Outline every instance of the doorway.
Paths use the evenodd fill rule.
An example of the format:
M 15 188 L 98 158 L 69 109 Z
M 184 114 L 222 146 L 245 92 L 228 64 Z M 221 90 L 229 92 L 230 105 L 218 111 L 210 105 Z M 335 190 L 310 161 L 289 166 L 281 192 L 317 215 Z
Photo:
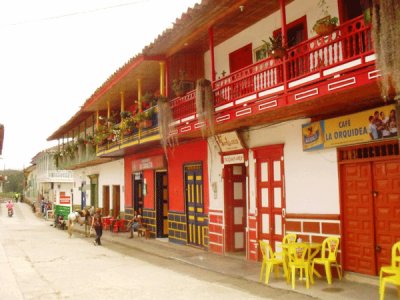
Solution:
M 203 180 L 202 163 L 195 163 L 193 164 L 188 164 L 184 166 L 184 178 L 185 196 L 187 220 L 187 230 L 188 242 L 190 245 L 202 247 L 206 246 L 205 243 L 205 235 L 207 228 L 206 216 L 204 214 Z
M 342 229 L 343 241 L 343 265 L 345 270 L 371 275 L 377 275 L 382 265 L 390 265 L 391 251 L 392 245 L 400 239 L 400 160 L 398 143 L 393 144 L 363 147 L 373 154 L 367 160 L 357 157 L 341 164 L 340 169 L 341 199 L 343 219 Z M 388 153 L 390 148 L 393 150 L 394 157 L 382 157 L 383 148 Z M 375 156 L 379 153 L 375 150 L 380 148 L 379 157 Z
M 132 207 L 133 207 L 135 211 L 139 211 L 139 207 L 142 214 L 143 212 L 143 180 L 142 173 L 136 173 L 132 175 L 132 191 L 133 189 L 132 197 L 133 195 L 132 203 Z
M 120 212 L 120 186 L 118 185 L 113 185 L 112 188 L 112 192 L 113 210 L 113 217 L 116 218 L 119 216 Z
M 156 196 L 156 210 L 157 232 L 157 237 L 168 237 L 169 230 L 168 223 L 168 177 L 166 171 L 162 171 L 160 172 L 156 172 L 156 192 L 155 190 Z
M 90 180 L 90 205 L 96 208 L 98 208 L 98 183 L 99 175 L 91 175 L 89 176 Z
M 103 186 L 103 214 L 107 216 L 110 214 L 110 190 L 109 186 Z
M 246 245 L 245 236 L 246 238 L 245 229 L 247 224 L 246 219 L 246 168 L 244 164 L 237 164 L 233 165 L 224 165 L 225 209 L 226 237 L 225 248 L 227 252 L 234 252 L 238 253 L 242 252 L 245 256 L 245 243 Z
M 257 195 L 257 209 L 258 215 L 257 219 L 258 225 L 258 239 L 268 241 L 275 251 L 280 250 L 284 232 L 284 213 L 285 209 L 284 178 L 283 145 L 272 145 L 253 149 L 256 161 Z

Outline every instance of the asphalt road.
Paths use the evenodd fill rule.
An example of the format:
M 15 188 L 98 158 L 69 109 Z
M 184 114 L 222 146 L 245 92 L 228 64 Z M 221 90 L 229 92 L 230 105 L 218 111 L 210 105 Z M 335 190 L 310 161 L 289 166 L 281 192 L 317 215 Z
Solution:
M 220 274 L 139 251 L 116 244 L 108 243 L 104 246 L 93 246 L 93 238 L 86 238 L 75 233 L 73 238 L 68 238 L 67 232 L 54 228 L 47 222 L 33 214 L 30 206 L 23 203 L 15 203 L 15 215 L 9 219 L 4 203 L 0 203 L 0 299 L 166 299 L 309 299 L 309 297 L 298 294 L 284 293 L 279 290 L 267 289 L 261 284 Z

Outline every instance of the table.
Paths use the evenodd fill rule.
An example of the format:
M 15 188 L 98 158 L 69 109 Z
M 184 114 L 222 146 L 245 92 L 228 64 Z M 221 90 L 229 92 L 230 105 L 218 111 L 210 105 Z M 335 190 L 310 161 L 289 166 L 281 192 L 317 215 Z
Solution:
M 322 247 L 322 243 L 308 242 L 302 242 L 302 243 L 307 245 L 308 246 L 310 250 L 308 258 L 309 263 L 311 263 L 313 258 L 317 257 L 316 256 L 320 251 Z M 287 257 L 288 259 L 287 252 L 290 245 L 297 244 L 295 243 L 286 243 L 281 245 L 283 256 L 282 254 L 284 272 L 288 279 L 288 272 Z M 314 269 L 314 274 L 320 278 L 321 276 L 318 271 Z M 312 275 L 311 273 L 310 276 Z

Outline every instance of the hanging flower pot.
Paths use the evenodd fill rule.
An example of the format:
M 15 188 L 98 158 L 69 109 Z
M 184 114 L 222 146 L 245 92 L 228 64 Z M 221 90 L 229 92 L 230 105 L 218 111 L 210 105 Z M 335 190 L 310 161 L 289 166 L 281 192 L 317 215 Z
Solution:
M 318 35 L 322 36 L 330 34 L 336 29 L 338 21 L 338 18 L 336 17 L 331 18 L 330 16 L 327 16 L 317 21 L 313 27 L 313 31 L 317 33 Z

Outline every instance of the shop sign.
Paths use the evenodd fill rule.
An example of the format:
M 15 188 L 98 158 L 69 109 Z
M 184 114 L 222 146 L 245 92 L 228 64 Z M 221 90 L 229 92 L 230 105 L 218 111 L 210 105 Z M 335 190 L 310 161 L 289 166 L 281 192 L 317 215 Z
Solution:
M 166 167 L 164 158 L 161 154 L 160 156 L 154 156 L 152 157 L 135 160 L 132 161 L 132 171 L 135 172 L 144 170 L 155 169 L 162 169 Z
M 233 164 L 237 164 L 244 163 L 244 154 L 242 153 L 240 154 L 224 155 L 223 158 L 223 164 L 226 165 Z
M 65 192 L 60 192 L 59 200 L 59 204 L 62 205 L 70 205 L 71 203 L 71 196 L 65 194 Z
M 306 124 L 302 126 L 302 130 L 303 150 L 305 151 L 336 147 L 369 142 L 377 140 L 382 140 L 388 138 L 394 138 L 398 136 L 398 130 L 397 125 L 395 105 L 389 105 L 353 114 Z
M 223 133 L 215 135 L 215 139 L 221 150 L 221 152 L 228 152 L 232 151 L 241 150 L 244 148 L 237 132 L 236 131 L 232 131 L 232 132 Z

